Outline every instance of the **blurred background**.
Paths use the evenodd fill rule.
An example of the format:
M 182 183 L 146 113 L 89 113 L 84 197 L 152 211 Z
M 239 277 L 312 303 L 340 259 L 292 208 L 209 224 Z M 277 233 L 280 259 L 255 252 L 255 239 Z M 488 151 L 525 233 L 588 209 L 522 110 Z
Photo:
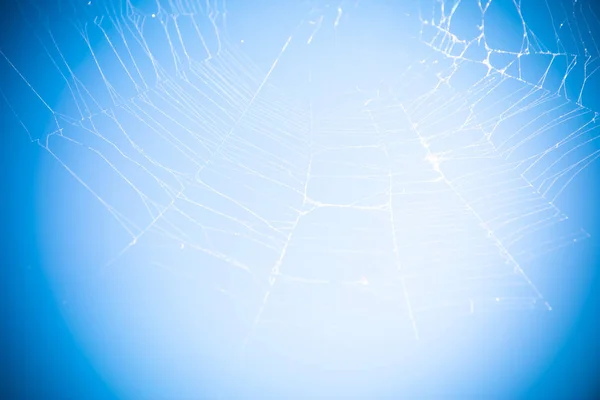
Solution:
M 597 105 L 599 59 L 597 6 L 590 1 L 491 2 L 255 2 L 35 1 L 3 2 L 0 44 L 2 215 L 2 394 L 14 399 L 223 398 L 596 398 L 598 361 L 598 218 Z M 438 191 L 437 153 L 447 186 L 465 188 L 460 200 L 485 193 L 502 202 L 504 192 L 485 189 L 486 169 L 499 172 L 496 151 L 516 175 L 529 179 L 563 214 L 527 220 L 538 200 L 517 200 L 507 211 L 485 202 L 482 211 L 456 206 L 456 191 Z M 517 225 L 506 236 L 512 259 L 492 244 L 511 220 Z M 514 272 L 518 262 L 535 287 L 517 273 L 497 276 L 483 268 Z M 483 170 L 482 180 L 459 181 L 462 173 Z M 407 200 L 392 199 L 388 192 L 416 194 Z M 482 284 L 449 284 L 467 276 Z M 462 143 L 472 128 L 483 135 Z M 415 341 L 415 317 L 423 338 Z M 139 164 L 124 163 L 119 150 Z M 500 219 L 496 233 L 487 232 Z

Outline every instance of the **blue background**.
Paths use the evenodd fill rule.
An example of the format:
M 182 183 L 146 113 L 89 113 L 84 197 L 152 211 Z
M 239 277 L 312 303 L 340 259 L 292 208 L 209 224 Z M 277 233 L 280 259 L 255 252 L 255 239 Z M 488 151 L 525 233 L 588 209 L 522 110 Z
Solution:
M 6 398 L 107 399 L 116 397 L 111 386 L 88 357 L 82 340 L 65 320 L 66 301 L 56 294 L 54 277 L 48 273 L 48 263 L 64 262 L 63 243 L 74 243 L 85 254 L 76 256 L 88 260 L 101 259 L 106 252 L 115 253 L 110 240 L 100 246 L 90 244 L 99 232 L 111 232 L 114 226 L 100 217 L 102 208 L 46 151 L 32 143 L 14 118 L 6 101 L 0 101 L 0 157 L 3 189 L 0 193 L 2 259 L 0 296 L 2 313 L 2 391 Z M 536 318 L 515 316 L 523 319 L 509 332 L 487 332 L 490 348 L 501 347 L 504 359 L 490 363 L 490 380 L 485 383 L 484 392 L 495 393 L 502 398 L 502 384 L 518 378 L 522 371 L 511 366 L 507 360 L 522 360 L 523 370 L 531 371 L 525 364 L 536 361 L 536 350 L 546 353 L 520 393 L 524 398 L 594 398 L 596 391 L 594 381 L 600 370 L 600 344 L 597 340 L 600 334 L 597 318 L 600 313 L 600 278 L 597 267 L 600 246 L 600 212 L 597 206 L 600 202 L 600 164 L 596 161 L 574 180 L 558 206 L 591 234 L 591 239 L 574 248 L 566 248 L 537 261 L 531 277 L 555 308 L 553 312 Z M 36 64 L 36 54 L 27 53 L 28 30 L 24 29 L 18 11 L 9 2 L 1 12 L 3 32 L 0 42 L 0 49 L 29 61 L 27 69 L 57 98 L 45 98 L 58 103 L 62 88 L 51 81 L 43 81 L 44 68 Z M 278 24 L 255 34 L 271 35 L 279 39 L 260 48 L 266 55 L 275 53 L 291 27 L 283 17 Z M 20 99 L 15 83 L 4 78 L 9 74 L 2 74 L 1 90 L 10 96 L 12 106 Z M 28 123 L 44 132 L 48 125 L 47 115 L 41 112 L 38 116 L 30 115 Z M 236 394 L 241 389 L 221 376 L 206 392 L 213 393 L 228 385 Z M 335 378 L 350 381 L 369 380 L 368 373 L 349 373 Z M 98 215 L 89 226 L 75 229 L 77 222 L 89 215 Z M 460 390 L 482 391 L 480 383 L 467 381 Z M 392 396 L 402 393 L 403 388 L 391 385 L 385 394 Z M 479 350 L 475 347 L 472 354 L 454 354 L 456 360 L 473 358 Z M 252 393 L 257 398 L 268 394 L 268 390 L 257 386 Z M 586 104 L 593 109 L 600 107 L 590 96 Z M 391 368 L 378 374 L 393 377 L 395 370 Z M 20 106 L 25 109 L 28 100 L 24 97 Z M 276 16 L 278 11 L 276 7 L 269 12 Z M 466 368 L 479 369 L 478 364 Z

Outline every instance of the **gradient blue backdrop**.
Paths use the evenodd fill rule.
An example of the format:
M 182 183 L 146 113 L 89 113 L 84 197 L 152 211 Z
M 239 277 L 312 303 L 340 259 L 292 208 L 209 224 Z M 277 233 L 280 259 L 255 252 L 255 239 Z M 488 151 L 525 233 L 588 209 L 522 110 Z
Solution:
M 93 239 L 104 232 L 116 232 L 114 221 L 106 217 L 104 208 L 45 151 L 31 142 L 13 115 L 8 102 L 0 99 L 0 158 L 2 177 L 0 197 L 1 223 L 1 267 L 2 344 L 0 350 L 2 366 L 2 390 L 5 398 L 110 399 L 116 396 L 109 380 L 88 357 L 89 347 L 69 324 L 69 306 L 56 290 L 56 277 L 47 272 L 53 268 L 65 271 L 80 267 L 82 259 L 89 263 L 100 262 L 107 253 L 115 253 L 123 243 L 116 237 L 99 243 Z M 575 248 L 566 248 L 539 260 L 531 268 L 531 277 L 554 308 L 554 312 L 534 318 L 527 316 L 510 332 L 489 332 L 490 348 L 502 348 L 502 357 L 492 353 L 490 380 L 485 383 L 490 392 L 502 393 L 501 387 L 525 371 L 532 372 L 529 363 L 538 363 L 521 392 L 523 398 L 595 398 L 594 378 L 600 373 L 600 331 L 597 318 L 600 313 L 600 277 L 598 273 L 600 234 L 600 190 L 600 163 L 596 162 L 578 176 L 558 205 L 575 221 L 593 235 L 591 239 Z M 259 60 L 269 60 L 278 50 L 296 22 L 291 7 L 256 4 L 230 17 L 238 23 L 240 37 L 257 37 L 255 48 L 247 50 Z M 7 2 L 1 12 L 0 49 L 13 59 L 25 61 L 27 73 L 42 85 L 48 102 L 58 104 L 64 89 L 59 82 L 44 79 L 44 66 L 36 63 L 37 55 L 27 51 L 32 38 L 14 4 Z M 1 58 L 0 87 L 14 108 L 26 110 L 30 94 L 22 95 Z M 225 377 L 215 378 L 206 373 L 207 394 L 220 392 L 228 385 L 236 394 L 243 390 Z M 28 117 L 29 128 L 44 132 L 49 125 L 48 114 L 41 111 L 38 116 L 32 111 Z M 367 373 L 357 373 L 335 378 L 353 381 L 369 378 Z M 260 398 L 270 392 L 259 386 L 252 389 L 253 398 Z M 390 385 L 386 394 L 392 397 L 402 393 L 403 388 Z M 585 103 L 592 109 L 600 109 L 600 103 L 589 96 Z M 463 389 L 481 390 L 479 382 L 466 382 Z M 478 349 L 474 347 L 473 354 L 457 354 L 452 356 L 464 360 L 477 355 Z M 522 360 L 523 371 L 513 368 L 507 360 Z M 391 368 L 377 373 L 392 378 L 395 371 Z M 385 5 L 385 11 L 393 18 L 395 6 Z M 264 17 L 263 23 L 243 22 L 249 21 Z M 537 360 L 536 351 L 544 352 L 544 356 Z M 74 274 L 72 286 L 81 275 Z M 69 253 L 80 262 L 69 260 Z

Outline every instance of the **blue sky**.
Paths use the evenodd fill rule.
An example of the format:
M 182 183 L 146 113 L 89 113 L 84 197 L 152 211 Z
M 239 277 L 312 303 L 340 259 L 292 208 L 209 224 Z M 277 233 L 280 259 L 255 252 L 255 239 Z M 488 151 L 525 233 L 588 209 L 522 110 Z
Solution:
M 597 301 L 597 187 L 600 128 L 595 116 L 600 56 L 595 42 L 600 24 L 588 2 L 519 6 L 507 1 L 478 2 L 310 2 L 209 3 L 191 1 L 180 3 L 158 2 L 22 3 L 3 12 L 10 34 L 2 38 L 2 152 L 4 229 L 3 292 L 6 391 L 14 398 L 245 398 L 325 396 L 404 397 L 417 394 L 446 397 L 537 398 L 593 397 Z

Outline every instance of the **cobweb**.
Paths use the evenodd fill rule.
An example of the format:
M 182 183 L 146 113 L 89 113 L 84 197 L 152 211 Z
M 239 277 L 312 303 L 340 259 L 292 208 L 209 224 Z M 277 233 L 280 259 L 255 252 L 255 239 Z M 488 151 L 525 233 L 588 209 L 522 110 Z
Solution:
M 425 328 L 444 318 L 505 310 L 550 310 L 550 306 L 524 271 L 535 258 L 589 236 L 554 205 L 576 175 L 600 156 L 598 114 L 590 106 L 600 61 L 595 37 L 599 21 L 587 1 L 525 4 L 520 1 L 422 1 L 398 5 L 399 29 L 390 40 L 404 56 L 386 60 L 393 72 L 366 79 L 351 70 L 371 45 L 352 49 L 360 54 L 347 66 L 339 54 L 349 55 L 361 13 L 371 7 L 365 3 L 300 4 L 286 35 L 270 37 L 278 47 L 259 62 L 246 50 L 252 41 L 235 38 L 232 16 L 256 8 L 217 1 L 178 0 L 149 2 L 72 0 L 41 8 L 25 2 L 20 7 L 39 53 L 45 81 L 28 76 L 26 69 L 3 50 L 4 71 L 14 79 L 18 100 L 3 88 L 3 97 L 23 129 L 99 201 L 128 237 L 118 253 L 106 255 L 106 263 L 89 271 L 94 280 L 103 274 L 119 274 L 119 262 L 141 246 L 145 262 L 177 272 L 193 269 L 202 277 L 199 290 L 213 302 L 222 297 L 251 309 L 239 343 L 242 353 L 292 328 L 311 338 L 332 338 L 349 346 L 393 336 L 409 340 L 426 336 Z M 52 128 L 37 127 L 28 114 L 45 114 Z M 61 82 L 60 101 L 48 94 L 47 81 Z M 295 345 L 279 339 L 280 353 Z M 87 54 L 83 62 L 72 46 Z

